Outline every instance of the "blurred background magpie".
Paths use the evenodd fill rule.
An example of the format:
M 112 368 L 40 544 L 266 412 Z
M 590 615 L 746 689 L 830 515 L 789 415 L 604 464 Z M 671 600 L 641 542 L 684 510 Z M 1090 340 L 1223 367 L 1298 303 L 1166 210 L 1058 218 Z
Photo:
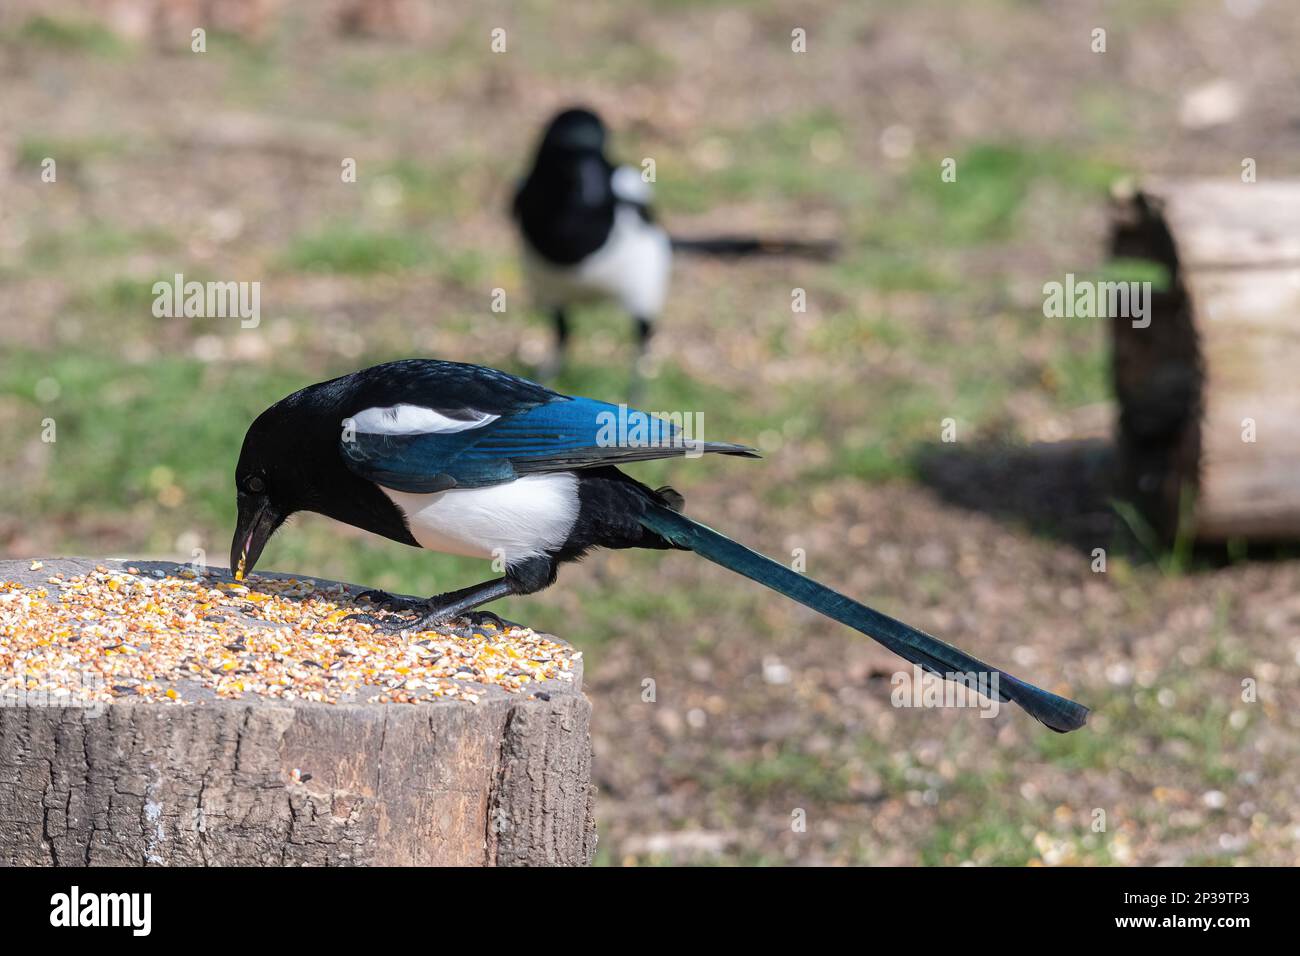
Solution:
M 545 378 L 561 370 L 569 337 L 568 309 L 583 302 L 612 298 L 631 316 L 635 327 L 634 381 L 667 295 L 673 250 L 727 256 L 774 254 L 827 258 L 835 251 L 833 242 L 731 236 L 689 239 L 672 236 L 656 222 L 651 206 L 653 188 L 638 168 L 614 165 L 605 154 L 607 134 L 603 121 L 586 108 L 570 108 L 553 117 L 543 134 L 531 169 L 515 194 L 512 210 L 522 236 L 524 270 L 536 304 L 551 314 L 555 331 L 555 346 L 551 358 L 539 371 Z
M 230 562 L 240 580 L 251 571 L 271 535 L 294 511 L 314 511 L 411 546 L 493 560 L 505 570 L 503 576 L 416 603 L 367 592 L 416 615 L 414 619 L 361 616 L 389 630 L 414 629 L 460 616 L 501 597 L 534 593 L 555 582 L 559 565 L 579 559 L 594 548 L 641 548 L 690 550 L 864 633 L 915 665 L 938 675 L 979 675 L 1000 699 L 1015 702 L 1053 730 L 1065 732 L 1084 725 L 1088 711 L 1080 705 L 1023 682 L 901 622 L 854 601 L 681 515 L 684 498 L 671 488 L 652 489 L 621 472 L 616 465 L 695 452 L 758 457 L 752 449 L 737 444 L 699 441 L 665 419 L 591 399 L 570 397 L 500 371 L 459 363 L 413 359 L 382 364 L 302 389 L 265 410 L 248 429 L 235 473 L 238 515 Z

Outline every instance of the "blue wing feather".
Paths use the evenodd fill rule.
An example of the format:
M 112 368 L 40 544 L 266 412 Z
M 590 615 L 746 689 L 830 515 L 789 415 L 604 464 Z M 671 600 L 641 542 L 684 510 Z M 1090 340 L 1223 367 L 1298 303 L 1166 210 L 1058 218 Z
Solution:
M 558 397 L 554 400 L 535 405 L 476 428 L 450 433 L 427 433 L 397 436 L 360 434 L 342 446 L 345 461 L 353 471 L 384 486 L 409 492 L 433 492 L 455 487 L 479 487 L 510 481 L 524 474 L 572 469 L 679 455 L 687 449 L 680 428 L 673 423 L 638 410 L 585 398 Z M 749 449 L 719 443 L 707 443 L 703 450 L 747 454 Z

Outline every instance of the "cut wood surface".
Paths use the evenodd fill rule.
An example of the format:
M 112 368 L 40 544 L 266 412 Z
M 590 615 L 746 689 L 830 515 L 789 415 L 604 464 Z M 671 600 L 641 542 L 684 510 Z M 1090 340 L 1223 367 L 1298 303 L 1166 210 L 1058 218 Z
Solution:
M 343 864 L 570 865 L 590 863 L 595 844 L 590 777 L 589 702 L 582 696 L 580 662 L 571 681 L 545 681 L 519 693 L 484 686 L 476 704 L 460 699 L 415 704 L 367 702 L 331 704 L 248 696 L 232 700 L 186 693 L 187 704 L 144 702 L 125 697 L 97 706 L 58 706 L 10 693 L 0 701 L 0 859 L 11 865 L 306 865 Z M 107 562 L 52 560 L 33 571 L 30 562 L 0 562 L 0 579 L 42 587 L 51 573 L 81 574 Z M 179 566 L 134 561 L 137 566 L 179 570 Z
M 1209 542 L 1251 539 L 1300 540 L 1300 181 L 1244 183 L 1236 179 L 1155 179 L 1117 206 L 1113 249 L 1117 255 L 1157 260 L 1170 271 L 1170 289 L 1155 296 L 1150 328 L 1135 328 L 1127 317 L 1114 317 L 1115 381 L 1121 409 L 1120 440 L 1130 488 L 1155 526 L 1169 538 L 1179 531 Z

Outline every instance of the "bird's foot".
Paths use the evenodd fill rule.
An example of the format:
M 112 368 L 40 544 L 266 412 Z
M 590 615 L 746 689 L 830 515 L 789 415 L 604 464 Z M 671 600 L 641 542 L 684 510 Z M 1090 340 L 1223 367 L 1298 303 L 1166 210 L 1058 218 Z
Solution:
M 390 624 L 385 629 L 391 631 L 407 631 L 416 632 L 430 629 L 436 626 L 462 622 L 466 625 L 462 628 L 453 628 L 460 636 L 469 637 L 475 629 L 493 628 L 502 632 L 509 630 L 512 625 L 491 611 L 468 611 L 454 614 L 447 609 L 435 607 L 413 620 L 405 620 L 400 623 Z
M 394 633 L 407 629 L 411 626 L 409 619 L 400 615 L 405 612 L 413 611 L 428 612 L 431 607 L 436 607 L 439 597 L 421 600 L 394 596 L 382 590 L 372 589 L 357 594 L 357 600 L 364 599 L 382 609 L 392 613 L 381 616 L 370 613 L 359 612 L 344 617 L 342 621 L 368 624 L 383 632 Z
M 371 614 L 363 613 L 355 613 L 346 616 L 340 620 L 344 623 L 352 622 L 372 625 L 378 629 L 386 629 L 386 625 L 393 619 L 389 618 L 382 618 Z
M 369 589 L 358 594 L 354 600 L 364 600 L 370 603 L 390 610 L 405 611 L 417 609 L 425 606 L 427 602 L 423 600 L 399 597 L 379 589 Z
M 376 590 L 364 592 L 357 598 L 365 597 L 391 613 L 382 616 L 366 613 L 351 614 L 343 620 L 368 624 L 385 633 L 398 633 L 404 631 L 418 631 L 446 621 L 449 616 L 445 607 L 448 596 L 440 594 L 426 599 L 413 599 L 396 597 L 385 592 Z M 410 611 L 418 612 L 414 618 L 405 615 Z
M 356 613 L 344 617 L 342 621 L 369 624 L 379 631 L 386 633 L 399 633 L 405 631 L 416 631 L 426 629 L 434 624 L 441 622 L 436 612 L 422 614 L 414 619 L 396 614 L 382 617 L 365 613 Z
M 451 617 L 446 609 L 439 608 L 431 602 L 426 607 L 424 613 L 418 615 L 414 618 L 404 617 L 396 615 L 367 623 L 373 623 L 377 629 L 386 633 L 419 632 L 447 622 Z
M 504 620 L 491 611 L 468 611 L 454 616 L 448 609 L 437 607 L 433 601 L 426 603 L 424 613 L 412 618 L 394 615 L 382 618 L 367 614 L 355 614 L 343 619 L 368 624 L 385 633 L 418 632 L 454 621 L 463 621 L 470 632 L 475 628 L 492 627 L 502 632 L 519 625 Z
M 458 619 L 463 620 L 471 627 L 478 627 L 491 626 L 503 632 L 516 625 L 506 621 L 492 611 L 471 611 L 460 614 Z

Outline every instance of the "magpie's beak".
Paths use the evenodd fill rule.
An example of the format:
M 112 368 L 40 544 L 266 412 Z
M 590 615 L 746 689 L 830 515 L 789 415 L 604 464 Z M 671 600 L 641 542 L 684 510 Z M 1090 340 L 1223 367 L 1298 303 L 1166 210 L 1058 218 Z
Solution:
M 236 580 L 242 581 L 253 569 L 265 545 L 282 520 L 267 499 L 241 495 L 238 502 L 238 515 L 235 533 L 232 541 L 230 566 Z

